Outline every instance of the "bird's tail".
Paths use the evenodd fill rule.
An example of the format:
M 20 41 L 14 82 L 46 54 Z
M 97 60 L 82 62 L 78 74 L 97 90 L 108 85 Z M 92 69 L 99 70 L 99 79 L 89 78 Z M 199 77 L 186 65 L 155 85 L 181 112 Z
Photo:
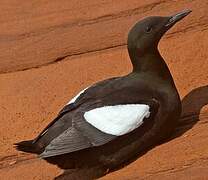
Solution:
M 16 149 L 19 151 L 21 151 L 25 152 L 38 154 L 39 153 L 39 149 L 38 151 L 36 144 L 32 142 L 34 141 L 32 140 L 27 140 L 29 141 L 25 141 L 19 142 L 14 144 Z

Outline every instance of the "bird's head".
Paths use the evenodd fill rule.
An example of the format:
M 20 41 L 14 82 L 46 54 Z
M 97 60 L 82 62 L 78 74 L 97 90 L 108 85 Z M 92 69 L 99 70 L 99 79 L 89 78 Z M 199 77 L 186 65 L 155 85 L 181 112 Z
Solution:
M 186 16 L 192 11 L 190 10 L 185 10 L 183 11 L 178 13 L 174 15 L 165 17 L 157 16 L 148 17 L 136 23 L 132 28 L 129 33 L 128 38 L 128 51 L 134 51 L 128 54 L 132 55 L 142 56 L 146 53 L 156 49 L 159 42 L 159 41 L 163 35 L 167 31 L 176 23 L 182 19 Z

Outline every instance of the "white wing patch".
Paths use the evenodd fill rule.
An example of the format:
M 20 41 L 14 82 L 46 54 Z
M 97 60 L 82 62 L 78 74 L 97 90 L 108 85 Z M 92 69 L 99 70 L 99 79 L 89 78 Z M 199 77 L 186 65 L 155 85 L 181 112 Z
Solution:
M 126 105 L 106 106 L 99 108 L 94 109 L 87 112 L 85 112 L 84 117 L 87 122 L 101 131 L 105 133 L 117 136 L 120 136 L 130 132 L 137 128 L 142 124 L 145 117 L 148 118 L 150 114 L 149 110 L 149 106 L 144 104 L 128 104 Z
M 83 93 L 84 93 L 84 91 L 88 89 L 88 87 L 86 88 L 81 91 L 69 101 L 66 105 L 74 103 L 79 96 Z

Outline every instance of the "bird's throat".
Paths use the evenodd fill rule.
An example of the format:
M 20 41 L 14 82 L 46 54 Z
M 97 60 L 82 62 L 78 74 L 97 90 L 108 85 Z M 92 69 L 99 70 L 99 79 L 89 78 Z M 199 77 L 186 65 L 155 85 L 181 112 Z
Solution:
M 163 79 L 172 79 L 172 77 L 168 68 L 164 60 L 157 49 L 156 49 L 149 51 L 141 56 L 139 54 L 139 50 L 133 51 L 134 53 L 129 52 L 129 53 L 133 67 L 133 72 L 139 73 L 141 72 L 150 73 L 157 76 L 161 77 Z

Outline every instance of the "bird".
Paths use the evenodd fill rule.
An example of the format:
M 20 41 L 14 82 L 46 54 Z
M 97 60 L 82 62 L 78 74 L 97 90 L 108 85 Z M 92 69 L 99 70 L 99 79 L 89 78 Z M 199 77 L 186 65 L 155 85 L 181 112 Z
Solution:
M 52 162 L 56 162 L 56 159 L 65 159 L 70 156 L 71 163 L 63 164 L 58 164 L 64 168 L 72 168 L 86 166 L 97 163 L 104 167 L 112 169 L 127 162 L 140 152 L 161 142 L 172 134 L 180 117 L 181 111 L 181 100 L 172 76 L 165 62 L 158 49 L 158 45 L 160 40 L 165 33 L 179 21 L 188 15 L 192 11 L 187 9 L 170 16 L 149 16 L 137 22 L 129 31 L 127 42 L 127 47 L 132 66 L 132 70 L 129 74 L 119 77 L 115 77 L 98 82 L 83 90 L 64 106 L 53 121 L 35 138 L 31 140 L 19 142 L 15 144 L 16 150 L 38 154 L 39 157 Z

